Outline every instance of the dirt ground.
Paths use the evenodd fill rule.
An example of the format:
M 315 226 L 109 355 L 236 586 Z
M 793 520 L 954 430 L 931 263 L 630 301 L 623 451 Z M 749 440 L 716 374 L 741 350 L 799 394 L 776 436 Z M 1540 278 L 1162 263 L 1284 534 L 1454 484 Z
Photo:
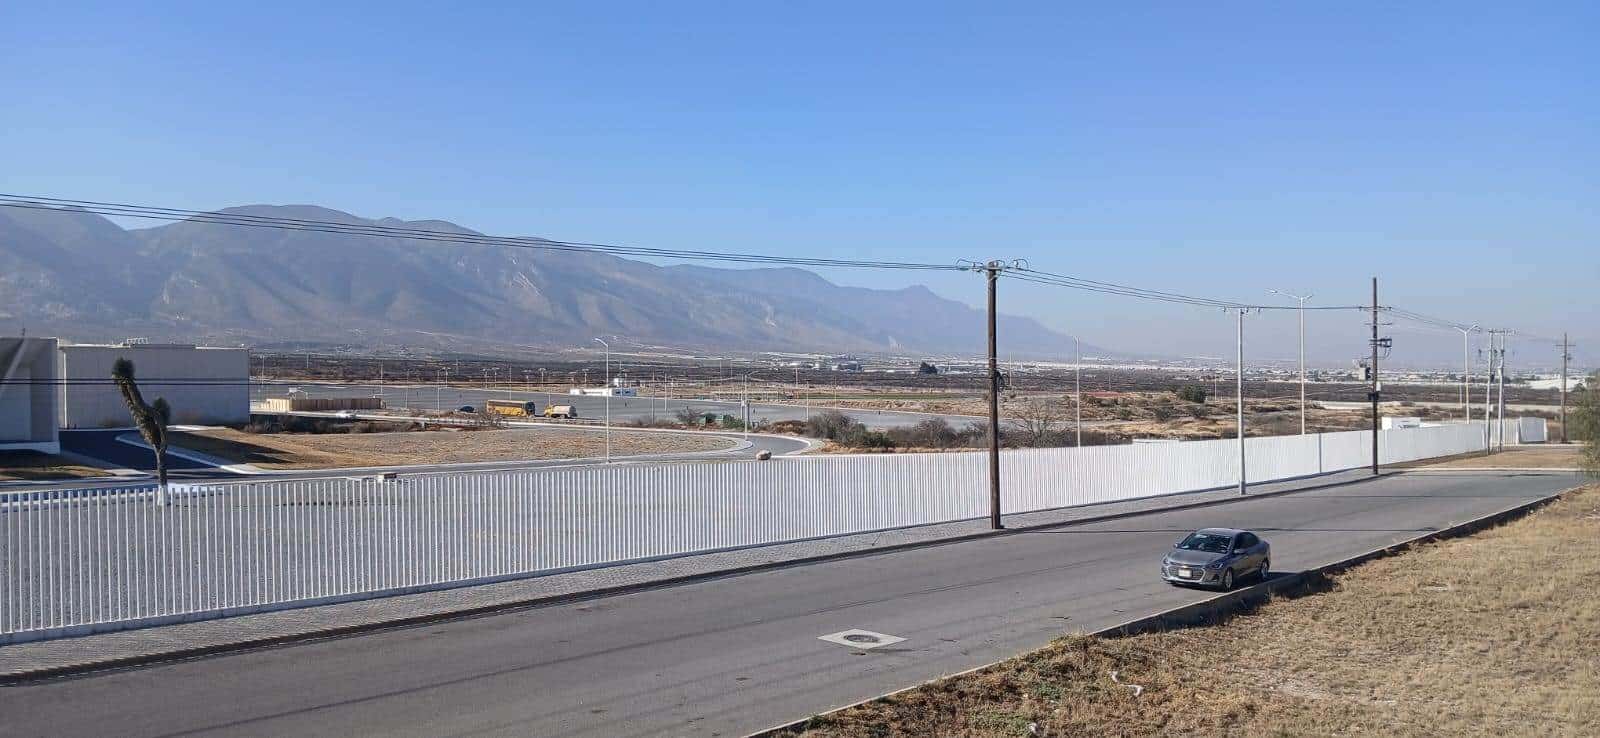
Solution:
M 1509 448 L 1503 452 L 1456 457 L 1439 463 L 1420 465 L 1430 468 L 1564 468 L 1571 469 L 1580 467 L 1582 447 L 1578 445 L 1535 445 Z
M 110 475 L 104 470 L 75 463 L 62 457 L 30 451 L 0 451 L 0 481 L 43 481 L 102 477 Z
M 1340 735 L 1397 736 L 1480 735 L 1600 736 L 1600 597 L 1592 585 L 1600 575 L 1600 487 L 1588 487 L 1522 519 L 1474 536 L 1432 544 L 1364 565 L 1335 578 L 1328 592 L 1273 602 L 1221 625 L 1125 638 L 1067 637 L 1044 649 L 979 672 L 949 679 L 812 721 L 804 736 L 997 736 Z
M 605 452 L 604 433 L 542 428 L 536 429 L 343 434 L 252 434 L 230 429 L 174 433 L 171 444 L 235 461 L 276 469 L 329 468 L 465 462 L 601 457 Z M 719 450 L 733 447 L 734 440 L 709 435 L 612 431 L 612 456 Z

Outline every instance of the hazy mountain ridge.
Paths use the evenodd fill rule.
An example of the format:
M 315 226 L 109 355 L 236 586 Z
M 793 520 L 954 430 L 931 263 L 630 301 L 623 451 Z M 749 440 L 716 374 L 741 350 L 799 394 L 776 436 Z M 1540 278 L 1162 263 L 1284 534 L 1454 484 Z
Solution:
M 409 238 L 231 226 L 189 221 L 127 231 L 97 215 L 80 212 L 0 208 L 0 316 L 80 340 L 136 335 L 185 340 L 322 340 L 375 344 L 385 335 L 426 342 L 429 335 L 454 336 L 510 345 L 584 343 L 594 336 L 618 335 L 639 343 L 712 348 L 839 351 L 912 351 L 977 355 L 982 350 L 984 326 L 981 312 L 918 286 L 889 290 L 843 287 L 803 269 L 722 269 L 699 266 L 661 266 L 598 253 L 467 245 Z M 468 234 L 477 233 L 446 221 L 369 220 L 322 207 L 251 205 L 219 212 Z M 1007 351 L 1065 356 L 1071 341 L 1028 318 L 1001 316 Z

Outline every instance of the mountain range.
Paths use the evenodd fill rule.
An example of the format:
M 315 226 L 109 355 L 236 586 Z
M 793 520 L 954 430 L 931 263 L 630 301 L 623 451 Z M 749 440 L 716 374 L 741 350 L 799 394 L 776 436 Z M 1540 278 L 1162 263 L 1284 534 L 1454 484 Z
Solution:
M 791 267 L 741 269 L 659 265 L 604 253 L 444 243 L 418 238 L 249 227 L 185 220 L 150 228 L 125 229 L 105 218 L 79 210 L 0 207 L 0 332 L 13 333 L 19 323 L 34 332 L 90 341 L 131 337 L 231 344 L 322 342 L 369 347 L 416 345 L 439 348 L 579 345 L 596 336 L 619 336 L 634 344 L 704 349 L 957 354 L 978 355 L 984 346 L 983 312 L 917 285 L 895 290 L 839 286 L 810 271 Z M 224 214 L 403 228 L 448 234 L 479 234 L 447 221 L 370 220 L 323 207 L 251 205 L 216 211 Z M 1006 352 L 1040 356 L 1068 356 L 1072 341 L 1028 317 L 999 317 Z

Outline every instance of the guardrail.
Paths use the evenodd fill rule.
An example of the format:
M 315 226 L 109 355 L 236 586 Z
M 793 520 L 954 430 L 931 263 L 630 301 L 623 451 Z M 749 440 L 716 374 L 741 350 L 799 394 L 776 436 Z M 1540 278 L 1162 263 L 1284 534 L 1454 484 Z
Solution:
M 0 505 L 0 643 L 62 636 L 441 588 L 713 551 L 983 517 L 987 512 L 987 469 L 983 453 L 799 457 L 765 462 L 605 466 L 539 471 L 432 473 L 391 478 L 341 478 L 175 486 L 162 506 L 149 486 L 106 490 L 39 491 Z M 1002 455 L 1002 508 L 1014 513 L 1224 487 L 1237 483 L 1237 445 L 1233 440 L 1183 443 L 1008 451 Z M 1247 439 L 1247 473 L 1254 483 L 1357 468 L 1370 462 L 1370 433 L 1356 432 Z M 1483 427 L 1479 424 L 1381 431 L 1382 462 L 1390 463 L 1483 450 Z

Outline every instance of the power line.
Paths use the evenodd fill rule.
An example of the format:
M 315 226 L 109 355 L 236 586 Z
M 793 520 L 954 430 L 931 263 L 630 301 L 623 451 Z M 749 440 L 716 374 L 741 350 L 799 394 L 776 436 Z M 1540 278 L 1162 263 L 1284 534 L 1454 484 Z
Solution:
M 822 267 L 962 271 L 964 266 L 944 264 L 783 256 L 751 253 L 724 252 L 632 246 L 528 237 L 498 237 L 472 233 L 456 233 L 418 228 L 233 213 L 212 212 L 95 201 L 29 196 L 0 193 L 0 206 L 68 213 L 83 212 L 106 216 L 128 217 L 171 222 L 190 222 L 283 230 L 400 238 L 434 242 L 560 251 L 569 251 L 701 261 L 717 261 Z
M 1247 303 L 1209 298 L 1138 287 L 1042 271 L 1024 267 L 1016 267 L 1000 273 L 1005 277 L 1022 281 L 1092 292 L 1125 296 L 1148 300 L 1229 310 L 1276 311 L 1289 311 L 1301 309 L 1297 306 L 1291 306 Z M 1331 311 L 1344 310 L 1364 310 L 1370 308 L 1354 305 L 1335 305 L 1331 306 L 1307 306 L 1302 309 Z
M 0 206 L 66 213 L 77 212 L 172 222 L 188 222 L 294 231 L 395 238 L 442 243 L 589 253 L 685 260 L 839 268 L 957 271 L 971 270 L 972 265 L 783 256 L 766 254 L 646 247 L 528 237 L 499 237 L 473 233 L 453 233 L 422 228 L 196 210 L 111 202 L 0 193 Z M 1177 304 L 1233 310 L 1368 310 L 1368 306 L 1344 305 L 1290 306 L 1249 303 L 1183 294 L 1033 269 L 1024 263 L 1012 264 L 1000 273 L 1003 277 L 1049 286 Z M 1409 322 L 1460 331 L 1472 329 L 1468 324 L 1400 308 L 1379 308 Z M 1522 338 L 1557 345 L 1560 339 L 1519 331 L 1507 331 Z

